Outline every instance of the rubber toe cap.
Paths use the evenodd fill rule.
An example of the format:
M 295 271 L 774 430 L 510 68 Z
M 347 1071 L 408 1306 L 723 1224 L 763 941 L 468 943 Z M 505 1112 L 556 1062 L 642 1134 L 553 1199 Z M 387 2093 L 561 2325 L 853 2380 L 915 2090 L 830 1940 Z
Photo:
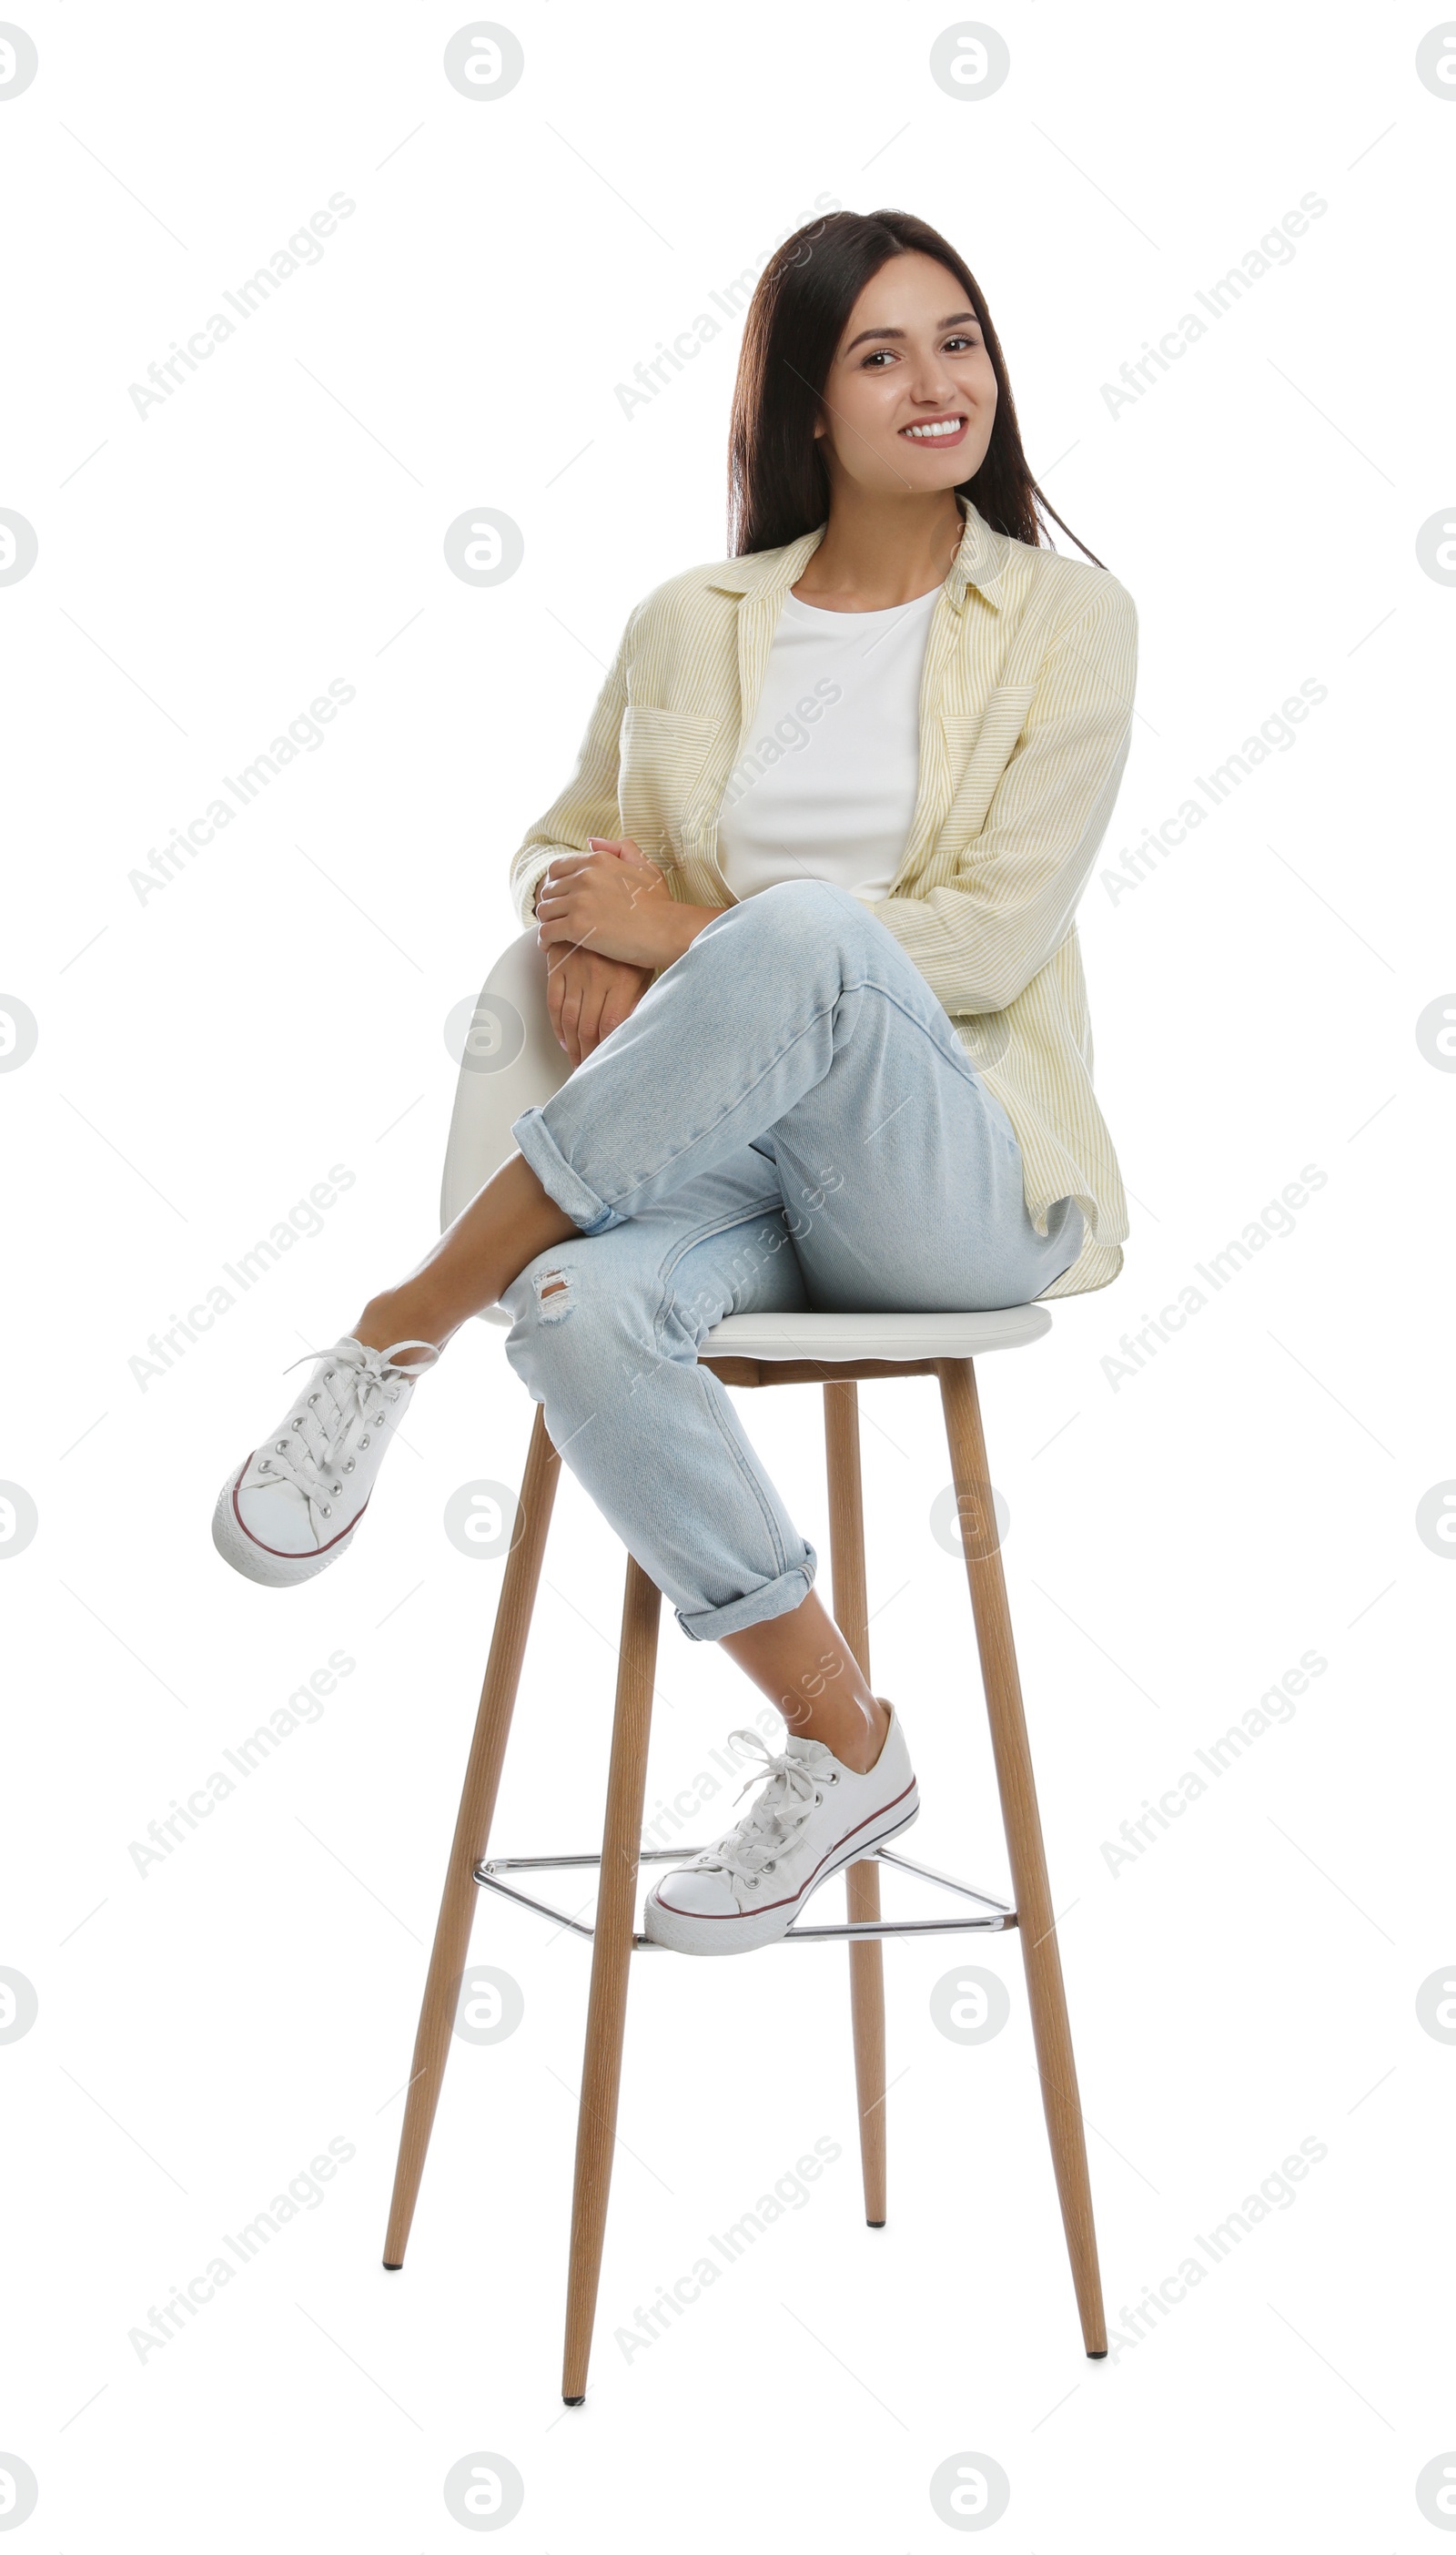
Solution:
M 726 1876 L 720 1872 L 689 1869 L 670 1875 L 660 1884 L 655 1894 L 663 1905 L 674 1912 L 694 1916 L 720 1916 L 738 1914 L 738 1906 Z
M 318 1548 L 303 1496 L 292 1485 L 265 1486 L 254 1482 L 236 1492 L 234 1505 L 246 1533 L 267 1551 L 302 1557 L 313 1554 Z

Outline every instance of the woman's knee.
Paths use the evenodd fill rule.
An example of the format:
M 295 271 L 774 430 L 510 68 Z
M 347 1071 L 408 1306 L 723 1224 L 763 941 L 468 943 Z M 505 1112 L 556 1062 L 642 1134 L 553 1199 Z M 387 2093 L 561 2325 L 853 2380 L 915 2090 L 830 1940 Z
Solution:
M 866 910 L 862 902 L 844 888 L 823 879 L 805 877 L 779 882 L 756 895 L 750 902 L 779 913 L 801 917 L 804 923 L 822 928 L 828 923 L 840 920 L 853 923 L 864 917 Z
M 548 1388 L 558 1397 L 601 1392 L 607 1378 L 651 1347 L 652 1314 L 644 1290 L 627 1282 L 613 1253 L 601 1251 L 601 1238 L 549 1249 L 523 1270 L 501 1299 L 514 1320 L 504 1346 L 510 1364 L 534 1389 Z
M 850 955 L 863 948 L 866 933 L 877 928 L 864 902 L 829 881 L 806 878 L 779 882 L 747 899 L 737 911 L 754 915 L 769 947 L 778 953 L 793 952 L 796 967 L 813 958 Z

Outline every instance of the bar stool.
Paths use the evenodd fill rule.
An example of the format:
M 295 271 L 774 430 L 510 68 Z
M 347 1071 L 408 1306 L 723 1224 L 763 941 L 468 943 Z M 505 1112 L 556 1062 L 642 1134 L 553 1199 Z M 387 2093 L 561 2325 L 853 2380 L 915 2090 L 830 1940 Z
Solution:
M 1043 1304 L 976 1314 L 780 1314 L 727 1317 L 706 1338 L 699 1359 L 730 1387 L 815 1383 L 823 1389 L 834 1615 L 867 1679 L 870 1669 L 856 1386 L 865 1379 L 926 1375 L 938 1379 L 961 1528 L 1015 1904 L 882 1848 L 846 1869 L 848 1921 L 791 1925 L 785 1941 L 848 1941 L 853 2041 L 866 2218 L 872 2228 L 887 2223 L 883 1940 L 905 1934 L 1020 1931 L 1044 2113 L 1085 2351 L 1100 2360 L 1107 2342 L 1084 2135 L 1044 1853 L 974 1374 L 976 1356 L 1028 1344 L 1051 1327 Z M 643 1852 L 641 1840 L 661 1594 L 629 1555 L 601 1852 L 485 1859 L 560 1467 L 538 1405 L 464 1779 L 412 2062 L 384 2257 L 386 2268 L 402 2267 L 451 2041 L 481 1887 L 523 1903 L 593 1943 L 575 2159 L 562 2392 L 573 2406 L 585 2395 L 614 2149 L 630 1956 L 651 1946 L 635 1924 L 640 1863 L 683 1860 L 695 1847 Z M 548 1026 L 544 956 L 531 929 L 507 947 L 486 981 L 467 1032 L 441 1189 L 442 1230 L 514 1150 L 509 1129 L 527 1107 L 544 1103 L 571 1070 Z M 957 1912 L 894 1921 L 882 1916 L 879 1865 L 899 1867 L 961 1898 Z M 601 1872 L 593 1926 L 532 1895 L 514 1876 L 591 1866 Z M 499 1306 L 481 1318 L 509 1323 Z

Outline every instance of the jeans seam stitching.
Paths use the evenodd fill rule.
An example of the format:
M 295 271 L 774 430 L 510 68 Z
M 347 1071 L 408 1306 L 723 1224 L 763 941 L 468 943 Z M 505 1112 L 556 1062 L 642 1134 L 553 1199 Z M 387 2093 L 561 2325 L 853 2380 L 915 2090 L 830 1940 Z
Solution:
M 776 1577 L 782 1579 L 789 1571 L 789 1565 L 776 1521 L 764 1498 L 760 1482 L 744 1460 L 743 1451 L 732 1434 L 725 1426 L 721 1399 L 724 1396 L 724 1389 L 717 1378 L 699 1364 L 693 1369 L 700 1386 L 704 1405 L 722 1442 L 729 1453 L 741 1477 L 750 1489 L 759 1507 L 778 1564 Z

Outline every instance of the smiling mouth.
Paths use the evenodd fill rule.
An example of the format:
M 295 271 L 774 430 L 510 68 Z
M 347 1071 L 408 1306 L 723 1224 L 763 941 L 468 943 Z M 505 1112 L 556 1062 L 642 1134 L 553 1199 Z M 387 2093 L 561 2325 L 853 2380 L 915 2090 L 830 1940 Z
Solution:
M 924 443 L 956 443 L 965 432 L 968 425 L 967 416 L 960 415 L 943 419 L 913 424 L 899 430 L 903 438 Z

